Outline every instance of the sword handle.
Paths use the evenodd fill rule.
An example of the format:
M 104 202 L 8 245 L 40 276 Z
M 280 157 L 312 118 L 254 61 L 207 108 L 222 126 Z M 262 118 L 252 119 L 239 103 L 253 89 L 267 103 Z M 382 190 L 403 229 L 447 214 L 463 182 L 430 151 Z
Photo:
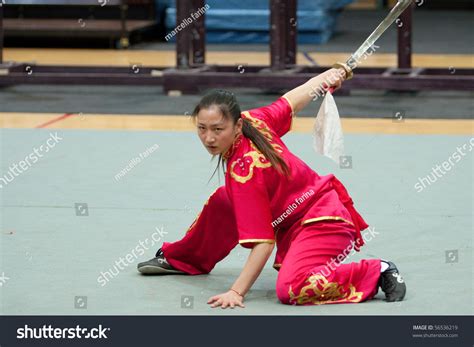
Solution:
M 337 62 L 331 67 L 338 69 L 343 68 L 346 74 L 345 80 L 349 80 L 353 78 L 353 72 L 351 68 L 347 64 L 339 62 Z M 333 94 L 335 87 L 330 87 L 328 90 L 329 93 Z
M 353 70 L 347 64 L 340 62 L 336 62 L 332 67 L 337 69 L 341 68 L 345 70 L 346 74 L 346 80 L 349 80 L 353 78 Z

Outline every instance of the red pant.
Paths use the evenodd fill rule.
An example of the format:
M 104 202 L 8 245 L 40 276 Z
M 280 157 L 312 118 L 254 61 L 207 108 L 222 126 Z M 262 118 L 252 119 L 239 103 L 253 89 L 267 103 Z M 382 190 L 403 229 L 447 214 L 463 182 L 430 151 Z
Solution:
M 346 223 L 337 221 L 328 222 L 319 222 L 303 226 L 297 223 L 289 230 L 285 231 L 292 233 L 292 241 L 280 269 L 276 286 L 277 296 L 282 303 L 300 305 L 354 302 L 359 302 L 372 298 L 377 292 L 380 273 L 380 259 L 364 260 L 358 263 L 340 264 L 331 261 L 339 256 L 339 260 L 351 251 L 351 242 L 356 236 L 356 232 L 352 226 Z M 192 275 L 209 273 L 219 261 L 229 254 L 238 243 L 238 234 L 231 204 L 224 187 L 220 187 L 209 199 L 198 218 L 191 226 L 183 239 L 173 243 L 164 243 L 162 249 L 167 260 L 175 268 Z
M 336 221 L 329 222 L 319 222 L 302 227 L 298 225 L 289 249 L 284 259 L 278 275 L 276 289 L 277 295 L 281 302 L 286 304 L 303 305 L 337 303 L 361 302 L 371 298 L 377 293 L 380 274 L 380 259 L 363 260 L 358 263 L 341 264 L 337 262 L 338 256 L 341 262 L 344 255 L 350 254 L 355 234 L 354 228 L 347 223 Z

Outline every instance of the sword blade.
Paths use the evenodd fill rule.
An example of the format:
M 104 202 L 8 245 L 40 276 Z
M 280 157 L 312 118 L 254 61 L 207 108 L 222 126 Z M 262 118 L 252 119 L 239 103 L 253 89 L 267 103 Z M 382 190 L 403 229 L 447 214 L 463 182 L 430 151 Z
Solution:
M 352 70 L 357 67 L 361 59 L 368 50 L 372 48 L 375 43 L 380 37 L 396 20 L 408 7 L 412 2 L 412 0 L 399 0 L 387 16 L 371 34 L 366 40 L 351 56 L 346 63 Z

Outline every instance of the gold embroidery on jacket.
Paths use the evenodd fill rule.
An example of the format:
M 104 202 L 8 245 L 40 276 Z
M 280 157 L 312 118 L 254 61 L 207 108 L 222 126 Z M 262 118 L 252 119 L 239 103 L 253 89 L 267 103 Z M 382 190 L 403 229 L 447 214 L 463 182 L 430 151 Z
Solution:
M 230 169 L 230 176 L 240 183 L 245 183 L 253 177 L 254 168 L 266 168 L 271 167 L 271 163 L 258 151 L 252 151 L 245 154 L 242 159 L 239 158 L 232 163 Z M 237 173 L 235 166 L 238 165 L 243 169 L 248 165 L 248 173 L 244 175 Z
M 272 166 L 271 164 L 252 142 L 250 140 L 251 151 L 243 155 L 243 157 L 236 160 L 231 164 L 230 171 L 230 176 L 240 183 L 244 183 L 250 180 L 253 176 L 254 168 L 267 168 Z M 277 152 L 282 153 L 283 149 L 281 145 L 274 143 L 272 134 L 265 122 L 257 118 L 251 116 L 247 111 L 243 113 L 244 118 L 248 119 L 256 129 L 260 131 Z M 240 167 L 243 172 L 248 167 L 248 173 L 239 173 L 235 171 Z
M 243 114 L 244 118 L 249 120 L 255 128 L 259 130 L 274 148 L 277 152 L 282 153 L 283 149 L 279 144 L 273 143 L 273 136 L 268 126 L 264 121 L 254 117 L 247 111 L 246 110 Z

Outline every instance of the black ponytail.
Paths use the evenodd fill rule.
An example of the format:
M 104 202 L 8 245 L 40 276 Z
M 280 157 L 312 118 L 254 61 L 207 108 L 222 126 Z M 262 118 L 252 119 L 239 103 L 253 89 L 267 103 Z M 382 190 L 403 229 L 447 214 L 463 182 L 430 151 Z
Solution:
M 242 131 L 245 137 L 249 138 L 258 149 L 279 173 L 283 174 L 287 177 L 289 177 L 290 173 L 289 167 L 284 160 L 280 155 L 269 142 L 265 136 L 256 128 L 252 125 L 250 121 L 246 119 L 243 119 L 243 126 Z

